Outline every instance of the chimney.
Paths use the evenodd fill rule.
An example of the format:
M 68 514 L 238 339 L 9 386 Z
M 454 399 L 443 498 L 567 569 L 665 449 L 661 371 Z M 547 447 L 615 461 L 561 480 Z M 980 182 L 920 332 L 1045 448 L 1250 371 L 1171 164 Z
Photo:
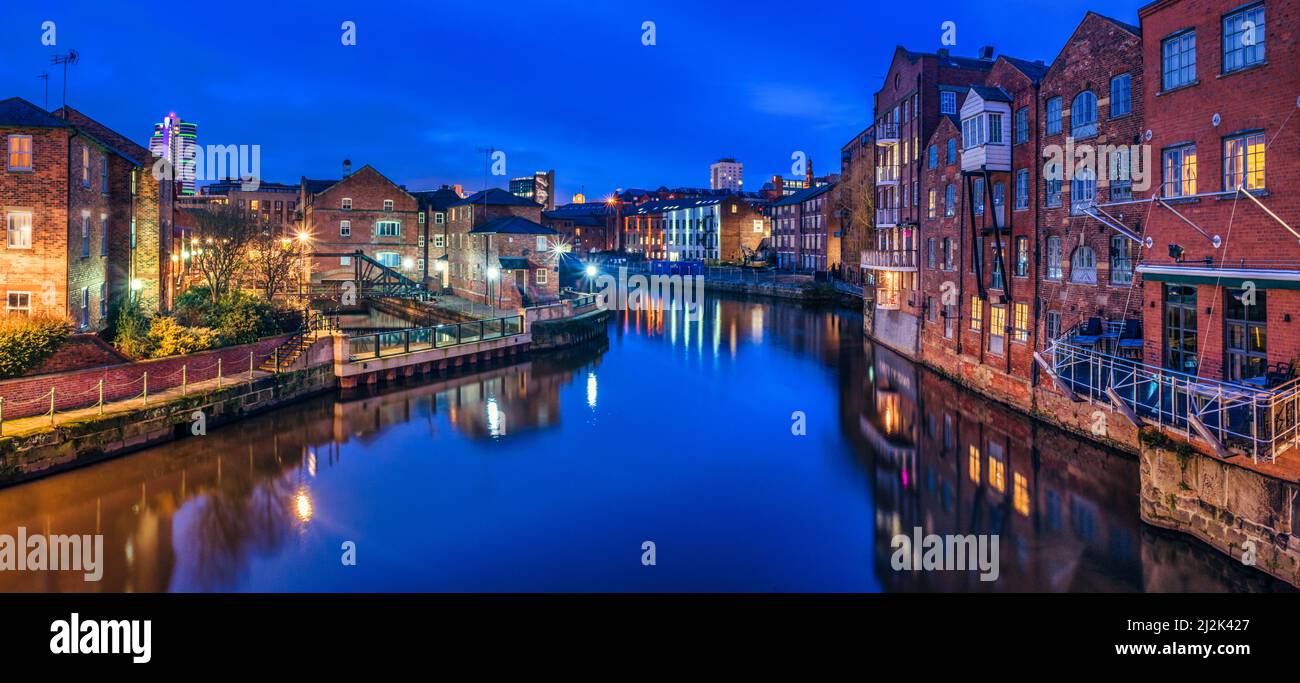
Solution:
M 805 185 L 806 188 L 811 188 L 813 185 L 813 169 L 812 158 L 808 157 L 806 166 Z
M 993 61 L 995 49 L 994 46 L 984 46 L 980 48 L 979 57 L 982 61 Z
M 941 48 L 937 51 L 937 55 L 941 58 L 946 59 L 949 57 L 949 50 L 945 47 L 946 48 Z
M 348 177 L 351 173 L 351 160 L 346 158 L 343 162 L 342 173 L 342 177 L 344 178 Z

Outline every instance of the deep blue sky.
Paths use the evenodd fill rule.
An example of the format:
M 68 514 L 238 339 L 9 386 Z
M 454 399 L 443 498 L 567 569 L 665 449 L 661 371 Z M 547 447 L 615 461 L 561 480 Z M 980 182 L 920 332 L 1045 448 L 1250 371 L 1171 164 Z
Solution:
M 789 174 L 791 153 L 805 151 L 819 174 L 837 170 L 839 147 L 868 124 L 871 102 L 896 43 L 927 51 L 939 47 L 942 21 L 957 22 L 957 53 L 974 54 L 985 43 L 1014 56 L 1050 61 L 1088 8 L 1135 24 L 1142 0 L 1012 0 L 887 3 L 752 0 L 745 2 L 547 2 L 543 1 L 409 2 L 36 2 L 21 0 L 0 10 L 0 98 L 17 95 L 42 104 L 41 71 L 50 71 L 50 106 L 60 106 L 62 73 L 48 64 L 51 56 L 75 47 L 83 61 L 70 70 L 68 103 L 143 143 L 156 123 L 170 111 L 199 124 L 200 144 L 260 144 L 264 180 L 295 183 L 299 176 L 338 177 L 343 158 L 370 165 L 413 190 L 456 181 L 473 190 L 484 186 L 487 164 L 479 147 L 505 150 L 508 176 L 555 168 L 560 201 L 584 188 L 589 197 L 626 187 L 708 186 L 708 164 L 724 155 L 744 161 L 747 189 L 756 189 L 773 173 Z M 340 24 L 347 19 L 357 24 L 357 46 L 342 46 Z M 41 22 L 56 21 L 58 46 L 41 46 Z M 657 45 L 641 44 L 642 22 L 656 22 Z

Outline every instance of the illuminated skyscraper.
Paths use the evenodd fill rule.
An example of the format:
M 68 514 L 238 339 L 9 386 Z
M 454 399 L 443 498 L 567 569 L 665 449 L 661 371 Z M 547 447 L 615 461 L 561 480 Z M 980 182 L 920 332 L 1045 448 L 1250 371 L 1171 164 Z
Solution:
M 173 112 L 166 117 L 163 122 L 156 124 L 149 146 L 150 152 L 156 157 L 165 159 L 172 164 L 174 171 L 174 179 L 180 182 L 182 195 L 196 195 L 196 185 L 197 127 L 196 123 L 183 121 Z

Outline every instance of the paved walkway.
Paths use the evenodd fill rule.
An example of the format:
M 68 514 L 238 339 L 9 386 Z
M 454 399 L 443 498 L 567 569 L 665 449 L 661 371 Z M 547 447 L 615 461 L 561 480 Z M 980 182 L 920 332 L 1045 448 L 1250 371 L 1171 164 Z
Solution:
M 0 425 L 0 435 L 5 437 L 26 435 L 51 430 L 54 426 L 101 415 L 100 406 L 93 405 L 85 408 L 57 411 L 52 422 L 48 412 L 42 415 L 15 419 L 5 419 Z M 183 388 L 179 387 L 149 393 L 147 406 L 156 406 L 181 397 L 211 391 L 221 387 L 227 387 L 250 382 L 246 371 L 238 375 L 192 383 Z M 128 412 L 146 406 L 145 401 L 140 397 L 104 403 L 102 410 L 103 415 Z M 269 376 L 274 373 L 259 370 L 253 370 L 253 380 Z

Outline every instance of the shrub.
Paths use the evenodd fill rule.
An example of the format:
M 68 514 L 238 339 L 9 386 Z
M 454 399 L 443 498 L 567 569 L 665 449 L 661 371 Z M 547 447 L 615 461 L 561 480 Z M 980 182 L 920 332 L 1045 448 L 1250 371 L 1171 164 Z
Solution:
M 279 332 L 276 310 L 270 303 L 241 294 L 235 294 L 224 299 L 218 308 L 216 318 L 212 322 L 224 345 L 235 345 L 253 342 L 262 337 L 273 335 Z
M 0 317 L 0 379 L 20 376 L 50 355 L 68 339 L 72 329 L 71 323 L 65 319 L 47 315 L 24 316 L 11 314 Z
M 149 358 L 155 347 L 149 336 L 151 318 L 142 310 L 137 302 L 124 300 L 115 303 L 109 314 L 104 335 L 106 339 L 125 355 L 133 359 Z
M 215 330 L 205 327 L 188 327 L 181 324 L 173 317 L 161 316 L 154 318 L 150 327 L 148 337 L 153 347 L 151 355 L 156 358 L 177 355 L 184 355 L 214 348 L 218 345 L 218 336 Z
M 173 307 L 173 314 L 181 324 L 188 326 L 215 326 L 214 318 L 218 315 L 218 307 L 211 302 L 210 288 L 201 285 L 192 287 L 176 297 Z

